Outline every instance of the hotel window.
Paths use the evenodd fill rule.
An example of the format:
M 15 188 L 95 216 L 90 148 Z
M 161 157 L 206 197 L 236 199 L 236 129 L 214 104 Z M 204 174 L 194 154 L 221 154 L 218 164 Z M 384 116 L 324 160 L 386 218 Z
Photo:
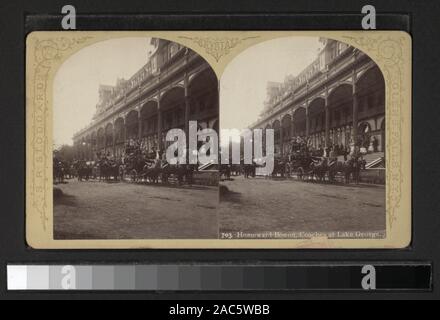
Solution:
M 178 44 L 174 43 L 172 45 L 171 43 L 170 50 L 170 57 L 172 57 L 178 52 L 179 48 Z
M 146 73 L 145 77 L 150 74 L 151 74 L 151 63 L 148 63 L 146 67 L 145 68 L 145 73 Z
M 156 56 L 152 58 L 151 63 L 151 69 L 153 73 L 157 71 L 157 56 Z
M 349 46 L 345 43 L 339 42 L 338 45 L 338 55 L 342 54 Z
M 325 56 L 322 52 L 319 57 L 319 67 L 320 69 L 324 69 L 325 67 Z
M 333 60 L 336 56 L 337 52 L 336 54 L 336 45 L 334 44 L 332 44 L 330 48 L 330 60 Z
M 169 52 L 168 48 L 165 48 L 162 52 L 162 65 L 166 63 L 169 59 Z

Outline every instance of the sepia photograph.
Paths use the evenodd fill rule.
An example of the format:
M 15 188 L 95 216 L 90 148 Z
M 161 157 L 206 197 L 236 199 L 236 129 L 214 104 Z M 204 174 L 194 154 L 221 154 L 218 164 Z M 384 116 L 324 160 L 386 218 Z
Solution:
M 54 197 L 54 239 L 171 239 L 218 238 L 217 224 L 218 182 L 217 170 L 211 166 L 200 167 L 196 164 L 170 164 L 165 157 L 165 151 L 170 142 L 166 142 L 166 133 L 171 129 L 180 129 L 188 132 L 188 121 L 196 121 L 199 130 L 218 127 L 218 84 L 216 76 L 205 60 L 193 51 L 175 42 L 157 38 L 139 38 L 135 37 L 107 40 L 84 48 L 69 58 L 60 68 L 54 80 L 53 165 Z
M 272 131 L 273 139 L 273 169 L 265 175 L 258 174 L 259 160 L 255 154 L 250 162 L 241 157 L 241 163 L 222 167 L 221 200 L 219 209 L 220 235 L 227 239 L 305 239 L 314 237 L 339 238 L 386 238 L 386 203 L 385 199 L 386 155 L 385 118 L 385 81 L 381 70 L 367 54 L 343 42 L 321 37 L 287 37 L 264 42 L 249 48 L 236 57 L 228 66 L 221 79 L 220 102 L 220 120 L 221 128 L 249 129 L 253 131 L 260 128 L 264 140 L 268 131 Z M 233 140 L 230 144 L 243 143 L 244 136 Z

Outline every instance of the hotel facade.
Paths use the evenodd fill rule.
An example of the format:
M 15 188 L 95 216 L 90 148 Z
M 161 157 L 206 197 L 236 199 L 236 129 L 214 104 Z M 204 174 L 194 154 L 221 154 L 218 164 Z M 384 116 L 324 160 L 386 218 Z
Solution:
M 267 99 L 265 107 L 258 120 L 249 127 L 253 129 L 274 129 L 275 137 L 275 153 L 282 156 L 291 152 L 292 142 L 305 139 L 315 149 L 338 145 L 344 148 L 357 146 L 364 147 L 371 152 L 385 153 L 385 82 L 381 71 L 372 59 L 357 49 L 344 43 L 328 39 L 320 39 L 325 44 L 316 59 L 298 75 L 287 77 L 283 83 L 269 82 L 267 90 Z
M 107 155 L 119 157 L 124 154 L 126 143 L 130 141 L 138 141 L 146 151 L 163 151 L 166 146 L 165 136 L 168 131 L 173 128 L 179 128 L 188 131 L 188 121 L 197 121 L 199 129 L 210 128 L 218 130 L 219 126 L 218 83 L 216 75 L 206 61 L 193 51 L 174 42 L 152 37 L 151 42 L 155 49 L 146 60 L 146 64 L 128 80 L 118 79 L 115 86 L 101 85 L 99 89 L 99 101 L 96 107 L 96 112 L 90 124 L 75 134 L 73 138 L 75 154 L 78 159 L 95 160 L 98 155 Z

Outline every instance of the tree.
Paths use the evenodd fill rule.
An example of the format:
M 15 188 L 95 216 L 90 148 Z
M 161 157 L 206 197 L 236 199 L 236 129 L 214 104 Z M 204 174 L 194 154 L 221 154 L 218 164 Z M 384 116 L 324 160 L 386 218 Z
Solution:
M 75 159 L 75 154 L 74 147 L 69 145 L 63 145 L 54 150 L 54 155 L 55 155 L 61 160 L 71 162 Z

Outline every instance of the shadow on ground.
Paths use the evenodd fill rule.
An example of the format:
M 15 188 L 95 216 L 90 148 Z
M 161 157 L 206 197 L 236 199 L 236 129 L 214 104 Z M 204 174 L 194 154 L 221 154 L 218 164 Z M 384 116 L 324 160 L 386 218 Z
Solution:
M 61 189 L 54 187 L 53 196 L 54 202 L 54 206 L 59 205 L 63 205 L 72 207 L 76 207 L 77 206 L 76 201 L 76 197 L 71 195 L 65 194 Z
M 222 185 L 220 185 L 219 190 L 219 198 L 221 202 L 223 201 L 227 202 L 240 203 L 241 201 L 241 193 L 232 191 L 226 186 Z

